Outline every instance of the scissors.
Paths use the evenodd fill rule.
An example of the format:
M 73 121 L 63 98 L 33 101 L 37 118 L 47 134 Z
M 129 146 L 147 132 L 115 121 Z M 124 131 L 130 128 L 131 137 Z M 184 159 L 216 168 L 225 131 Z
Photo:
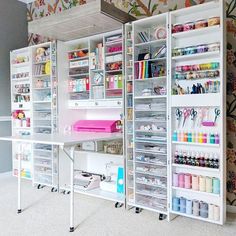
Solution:
M 178 126 L 179 128 L 181 118 L 183 113 L 178 107 L 176 110 L 176 119 L 178 122 Z
M 215 109 L 215 118 L 214 123 L 216 123 L 216 121 L 220 114 L 220 109 L 216 108 Z
M 184 127 L 186 120 L 191 114 L 191 110 L 187 108 L 183 110 L 184 119 L 183 124 L 182 128 L 183 127 Z
M 191 120 L 194 120 L 196 118 L 197 114 L 197 110 L 196 110 L 193 108 L 190 110 Z

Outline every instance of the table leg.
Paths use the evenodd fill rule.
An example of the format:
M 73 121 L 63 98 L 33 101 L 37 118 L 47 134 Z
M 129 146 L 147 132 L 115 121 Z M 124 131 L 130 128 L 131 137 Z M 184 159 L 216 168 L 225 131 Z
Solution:
M 18 214 L 22 212 L 21 205 L 21 160 L 23 148 L 22 149 L 22 144 L 20 144 L 20 152 L 18 154 L 18 208 L 17 212 Z
M 70 195 L 70 232 L 74 232 L 74 156 L 75 146 L 74 146 L 70 148 L 71 164 L 71 169 L 70 188 L 71 188 L 70 191 L 71 192 Z

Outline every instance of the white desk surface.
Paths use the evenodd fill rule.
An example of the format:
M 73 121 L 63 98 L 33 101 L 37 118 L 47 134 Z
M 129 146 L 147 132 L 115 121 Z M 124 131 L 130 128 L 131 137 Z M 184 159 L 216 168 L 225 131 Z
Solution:
M 76 144 L 88 141 L 101 141 L 119 139 L 123 137 L 122 133 L 103 133 L 97 132 L 99 133 L 91 132 L 75 132 L 77 133 L 63 134 L 65 133 L 45 134 L 38 134 L 22 136 L 12 136 L 0 137 L 0 141 L 5 141 L 33 143 L 48 144 L 52 145 L 65 146 L 69 146 L 76 145 Z

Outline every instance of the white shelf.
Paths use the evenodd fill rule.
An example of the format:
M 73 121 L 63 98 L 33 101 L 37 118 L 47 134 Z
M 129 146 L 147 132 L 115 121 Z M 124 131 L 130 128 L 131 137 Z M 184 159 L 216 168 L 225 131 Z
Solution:
M 212 147 L 217 148 L 221 147 L 220 146 L 220 144 L 216 144 L 202 143 L 185 142 L 172 141 L 172 144 L 180 145 L 195 146 Z
M 89 56 L 84 56 L 86 57 L 82 57 L 70 59 L 68 60 L 72 62 L 73 61 L 85 60 L 89 59 Z
M 167 98 L 167 95 L 153 95 L 151 96 L 134 96 L 134 99 L 154 99 L 163 98 Z
M 24 77 L 22 78 L 12 78 L 11 81 L 16 83 L 19 82 L 24 82 L 31 79 L 29 78 L 31 77 Z
M 193 37 L 203 34 L 207 34 L 214 33 L 220 30 L 220 26 L 218 25 L 214 26 L 213 26 L 197 29 L 191 30 L 177 33 L 173 33 L 172 36 L 174 38 L 179 39 L 189 37 Z
M 168 59 L 165 57 L 161 57 L 163 58 L 154 58 L 145 60 L 135 61 L 133 62 L 135 63 L 144 62 L 148 61 L 146 62 L 150 62 L 161 61 Z
M 156 195 L 156 194 L 144 193 L 138 191 L 134 192 L 139 195 L 151 197 L 159 199 L 165 199 L 163 200 L 167 199 L 167 196 L 163 196 L 163 197 Z
M 149 183 L 139 182 L 141 181 L 136 181 L 136 184 L 146 185 L 147 186 L 151 186 L 155 188 L 167 189 L 167 187 L 162 186 L 158 185 L 154 185 Z
M 14 68 L 27 67 L 30 65 L 29 62 L 26 62 L 22 63 L 12 64 L 13 69 Z
M 135 79 L 135 82 L 145 82 L 149 81 L 158 80 L 167 79 L 167 76 L 162 76 L 158 77 L 147 78 L 141 79 Z
M 146 172 L 140 171 L 135 170 L 135 173 L 145 175 L 153 176 L 163 178 L 167 178 L 167 175 L 161 175 L 157 173 L 153 173 L 149 171 L 150 172 Z
M 149 46 L 156 45 L 154 46 L 159 45 L 165 44 L 167 40 L 165 39 L 160 39 L 151 41 L 147 42 L 137 43 L 133 46 L 138 47 Z
M 199 53 L 189 55 L 179 56 L 174 56 L 173 55 L 172 60 L 179 61 L 195 60 L 200 59 L 218 58 L 220 57 L 220 55 L 219 51 L 215 51 L 211 52 Z
M 40 75 L 34 75 L 31 77 L 35 78 L 38 78 L 51 77 L 51 74 L 42 74 Z

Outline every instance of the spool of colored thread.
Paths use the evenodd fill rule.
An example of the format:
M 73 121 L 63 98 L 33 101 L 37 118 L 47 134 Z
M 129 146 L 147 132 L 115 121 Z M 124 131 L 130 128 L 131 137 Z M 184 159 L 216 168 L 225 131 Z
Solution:
M 184 188 L 191 189 L 191 174 L 185 174 L 184 177 Z
M 213 204 L 209 204 L 208 215 L 208 216 L 210 220 L 214 220 L 214 205 Z
M 199 191 L 204 192 L 206 191 L 206 180 L 204 176 L 200 176 L 199 179 Z
M 201 200 L 200 205 L 200 216 L 204 218 L 208 218 L 208 204 L 206 202 L 202 202 Z
M 176 197 L 173 197 L 172 202 L 172 207 L 173 211 L 174 211 L 178 212 L 180 209 L 180 198 Z
M 211 193 L 212 193 L 212 187 L 213 183 L 212 185 L 213 181 L 212 183 L 212 178 L 210 177 L 206 177 L 206 192 Z
M 199 177 L 196 175 L 192 175 L 192 189 L 196 191 L 199 191 Z
M 199 201 L 197 200 L 193 200 L 193 215 L 195 216 L 199 216 Z
M 219 206 L 214 205 L 214 219 L 215 221 L 219 221 L 220 219 L 220 210 Z
M 178 173 L 173 173 L 173 186 L 175 187 L 179 187 L 178 178 Z
M 179 173 L 178 176 L 178 183 L 180 188 L 184 188 L 184 174 L 183 173 Z
M 186 214 L 191 215 L 192 215 L 192 204 L 193 204 L 192 200 L 186 200 Z
M 216 178 L 213 178 L 213 193 L 216 194 L 220 194 L 220 180 Z
M 182 197 L 180 199 L 180 212 L 182 213 L 186 213 L 186 199 Z

